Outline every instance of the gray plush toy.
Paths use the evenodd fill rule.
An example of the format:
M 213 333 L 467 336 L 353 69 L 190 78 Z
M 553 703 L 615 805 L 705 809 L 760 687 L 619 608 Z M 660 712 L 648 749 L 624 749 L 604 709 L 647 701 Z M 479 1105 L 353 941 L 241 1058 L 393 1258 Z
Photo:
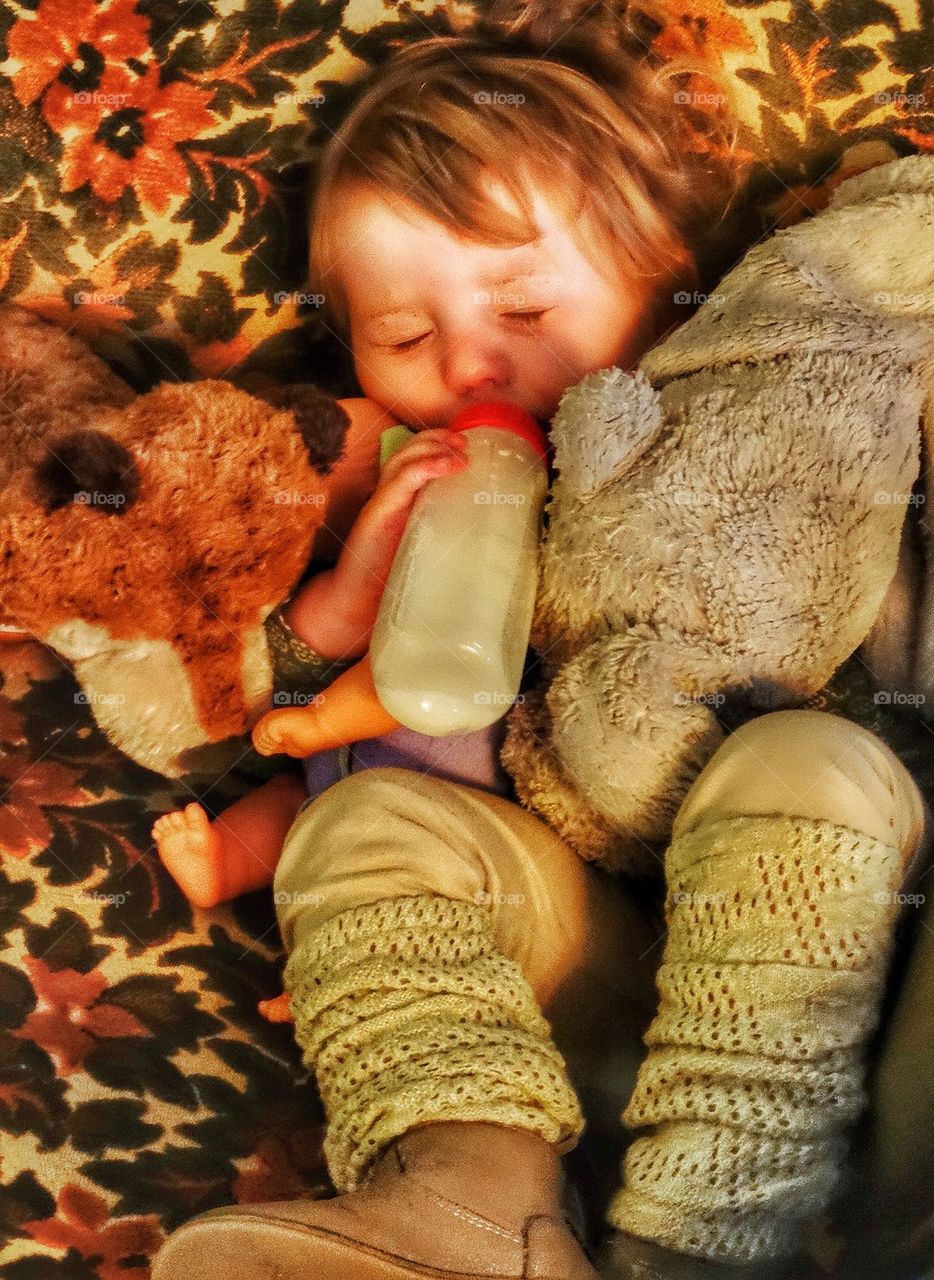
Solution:
M 879 677 L 923 688 L 933 675 L 928 585 L 910 562 L 909 511 L 917 525 L 925 494 L 918 482 L 922 439 L 934 439 L 934 157 L 911 156 L 841 182 L 824 212 L 755 246 L 690 320 L 644 357 L 633 377 L 613 368 L 593 374 L 565 393 L 552 426 L 557 477 L 550 500 L 532 642 L 541 655 L 548 682 L 510 710 L 502 758 L 520 797 L 584 856 L 635 875 L 660 872 L 658 851 L 689 785 L 723 739 L 717 711 L 732 694 L 750 710 L 793 705 L 820 691 L 838 666 L 863 643 Z

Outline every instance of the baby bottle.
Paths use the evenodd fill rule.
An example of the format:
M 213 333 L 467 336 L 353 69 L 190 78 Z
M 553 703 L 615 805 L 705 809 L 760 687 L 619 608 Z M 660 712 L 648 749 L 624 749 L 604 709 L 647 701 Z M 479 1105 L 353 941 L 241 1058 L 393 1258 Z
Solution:
M 467 467 L 427 482 L 417 496 L 386 583 L 370 642 L 372 677 L 381 705 L 402 724 L 421 733 L 438 736 L 467 733 L 486 727 L 506 713 L 519 690 L 530 633 L 537 586 L 540 524 L 547 486 L 546 437 L 534 419 L 519 407 L 503 401 L 489 401 L 464 409 L 449 425 L 452 430 L 467 431 Z

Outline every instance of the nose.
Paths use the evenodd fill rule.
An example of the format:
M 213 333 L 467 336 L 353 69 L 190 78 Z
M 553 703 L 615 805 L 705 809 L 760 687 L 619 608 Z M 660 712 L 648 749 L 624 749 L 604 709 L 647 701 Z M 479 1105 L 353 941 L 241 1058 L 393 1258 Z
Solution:
M 460 398 L 504 387 L 509 378 L 509 363 L 507 353 L 495 344 L 480 337 L 463 334 L 450 339 L 444 354 L 443 378 L 446 386 L 452 395 Z

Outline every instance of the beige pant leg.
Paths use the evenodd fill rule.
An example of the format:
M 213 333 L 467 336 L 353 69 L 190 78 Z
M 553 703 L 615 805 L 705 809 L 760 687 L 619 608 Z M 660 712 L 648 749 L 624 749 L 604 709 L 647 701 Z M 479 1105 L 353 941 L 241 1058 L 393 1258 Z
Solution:
M 773 814 L 822 819 L 854 828 L 901 848 L 907 856 L 931 839 L 923 799 L 911 776 L 887 745 L 865 728 L 837 716 L 810 710 L 772 712 L 744 725 L 727 739 L 693 784 L 676 817 L 672 836 L 684 835 L 701 824 L 735 816 Z
M 930 1064 L 934 1027 L 931 998 L 934 987 L 934 917 L 924 889 L 931 868 L 932 826 L 928 808 L 908 771 L 883 742 L 867 730 L 841 718 L 814 711 L 775 712 L 747 724 L 728 739 L 696 781 L 676 818 L 675 833 L 691 830 L 700 822 L 742 814 L 778 813 L 828 819 L 885 839 L 904 851 L 907 860 L 917 850 L 913 884 L 907 884 L 901 933 L 901 964 L 896 963 L 889 1011 L 881 1026 L 868 1085 L 869 1109 L 856 1130 L 851 1180 L 834 1214 L 835 1228 L 846 1243 L 846 1274 L 870 1280 L 884 1273 L 906 1279 L 926 1273 L 934 1263 L 934 1170 L 934 1070 Z
M 913 779 L 888 746 L 869 731 L 842 718 L 818 711 L 785 711 L 765 715 L 744 725 L 727 739 L 693 784 L 674 821 L 673 840 L 691 839 L 732 819 L 805 819 L 843 826 L 899 851 L 902 865 L 917 875 L 931 855 L 931 824 L 925 803 Z M 899 1120 L 882 1131 L 869 1119 L 878 1161 L 873 1193 L 893 1204 L 899 1188 L 903 1193 L 903 1223 L 913 1210 L 904 1203 L 904 1192 L 918 1186 L 918 1171 L 925 1166 L 909 1135 L 930 1132 L 931 1071 L 923 1072 L 917 1035 L 906 1035 L 904 1009 L 894 1028 L 899 1034 L 869 1090 L 876 1115 Z M 917 1020 L 929 1019 L 930 990 L 921 998 L 921 971 L 934 977 L 932 948 L 920 946 L 903 1002 Z M 865 1241 L 882 1230 L 865 1198 L 857 1194 L 840 1218 L 843 1230 L 861 1234 Z M 659 1056 L 651 1054 L 637 1092 L 645 1093 L 645 1080 L 656 1079 Z M 717 1050 L 704 1061 L 696 1054 L 698 1079 L 704 1084 Z M 742 840 L 736 847 L 735 883 L 745 879 Z M 722 867 L 711 867 L 707 873 L 722 895 L 724 883 Z M 894 895 L 887 891 L 879 912 L 893 916 Z M 704 864 L 700 862 L 693 883 L 703 897 Z M 906 1084 L 906 1076 L 922 1073 L 919 1089 Z M 691 1250 L 681 1241 L 670 1246 L 703 1254 L 707 1245 Z M 627 1215 L 633 1211 L 622 1192 L 619 1203 Z M 914 1221 L 922 1221 L 926 1209 L 917 1204 Z M 681 1049 L 665 1049 L 674 1064 Z M 782 1062 L 774 1061 L 774 1077 L 777 1082 Z M 641 1112 L 650 1111 L 640 1097 Z M 900 1068 L 891 1059 L 901 1054 Z M 809 972 L 801 968 L 802 982 Z
M 489 909 L 497 947 L 520 965 L 548 1022 L 578 1094 L 588 1127 L 576 1159 L 587 1163 L 590 1199 L 597 1206 L 612 1193 L 626 1136 L 618 1122 L 645 1051 L 641 1037 L 656 1008 L 654 978 L 664 933 L 659 906 L 582 861 L 542 821 L 509 801 L 472 787 L 396 768 L 377 768 L 350 775 L 302 808 L 288 834 L 274 880 L 274 898 L 285 945 L 290 953 L 326 921 L 352 907 L 389 898 L 430 894 L 484 904 Z

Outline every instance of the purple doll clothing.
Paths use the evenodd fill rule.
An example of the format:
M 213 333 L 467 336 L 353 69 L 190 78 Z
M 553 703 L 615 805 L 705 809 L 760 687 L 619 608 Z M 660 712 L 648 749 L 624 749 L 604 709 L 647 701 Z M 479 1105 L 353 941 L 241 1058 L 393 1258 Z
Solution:
M 500 764 L 498 756 L 505 729 L 505 719 L 501 718 L 486 728 L 465 734 L 437 737 L 419 733 L 403 726 L 387 734 L 340 748 L 323 751 L 302 759 L 310 797 L 316 796 L 348 774 L 368 768 L 392 766 L 406 768 L 474 786 L 505 797 L 511 795 L 511 781 Z

